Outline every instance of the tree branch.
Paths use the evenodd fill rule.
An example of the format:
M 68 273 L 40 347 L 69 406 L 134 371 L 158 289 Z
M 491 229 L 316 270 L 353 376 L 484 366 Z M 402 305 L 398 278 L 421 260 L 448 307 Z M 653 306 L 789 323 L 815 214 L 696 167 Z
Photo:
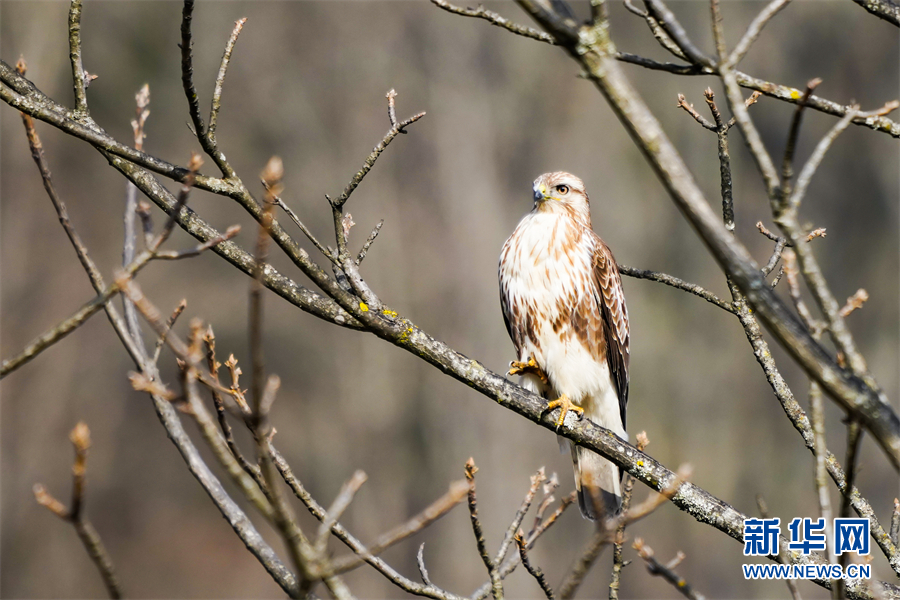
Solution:
M 69 435 L 75 449 L 75 460 L 73 466 L 73 490 L 70 508 L 66 509 L 61 503 L 48 493 L 42 484 L 36 484 L 33 489 L 36 501 L 64 520 L 72 523 L 81 541 L 95 565 L 111 598 L 117 599 L 123 596 L 121 586 L 116 575 L 112 561 L 96 530 L 84 514 L 84 481 L 86 473 L 86 458 L 90 443 L 90 433 L 86 424 L 80 421 Z

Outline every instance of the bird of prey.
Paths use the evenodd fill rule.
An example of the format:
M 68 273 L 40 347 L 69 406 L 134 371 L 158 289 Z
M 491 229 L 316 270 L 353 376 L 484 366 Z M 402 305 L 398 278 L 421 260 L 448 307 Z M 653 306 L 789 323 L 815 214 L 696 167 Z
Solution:
M 510 363 L 510 375 L 522 374 L 522 385 L 549 400 L 544 412 L 558 409 L 557 430 L 571 410 L 626 439 L 625 420 L 629 381 L 629 325 L 620 276 L 611 251 L 592 229 L 589 200 L 581 179 L 564 171 L 538 176 L 533 185 L 534 205 L 505 243 L 500 256 L 499 271 L 501 304 L 506 326 L 517 353 L 517 359 Z M 579 504 L 584 517 L 593 520 L 614 516 L 621 508 L 621 473 L 617 467 L 605 459 L 560 437 L 561 450 L 569 449 L 573 459 Z

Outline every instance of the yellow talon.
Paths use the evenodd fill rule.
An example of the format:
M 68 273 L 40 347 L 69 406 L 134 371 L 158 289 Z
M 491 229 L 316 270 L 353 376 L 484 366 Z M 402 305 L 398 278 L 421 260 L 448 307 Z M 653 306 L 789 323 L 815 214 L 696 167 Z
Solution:
M 560 407 L 560 414 L 556 423 L 556 431 L 564 422 L 565 418 L 569 411 L 575 412 L 578 416 L 579 419 L 583 418 L 584 409 L 576 405 L 564 394 L 557 399 L 549 402 L 546 407 L 542 412 L 542 414 L 553 410 Z
M 539 365 L 538 366 L 533 357 L 529 357 L 528 362 L 510 361 L 510 368 L 508 372 L 509 376 L 520 374 L 530 373 L 539 377 L 544 384 L 548 384 L 548 378 Z

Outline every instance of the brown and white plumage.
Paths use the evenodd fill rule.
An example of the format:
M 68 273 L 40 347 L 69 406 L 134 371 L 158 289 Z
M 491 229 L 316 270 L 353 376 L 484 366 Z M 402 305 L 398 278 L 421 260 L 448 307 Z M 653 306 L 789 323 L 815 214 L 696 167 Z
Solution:
M 542 174 L 534 183 L 534 208 L 521 221 L 502 249 L 499 268 L 501 304 L 507 329 L 516 349 L 518 367 L 532 359 L 539 369 L 524 367 L 512 371 L 524 372 L 523 385 L 550 400 L 563 397 L 584 410 L 584 416 L 626 438 L 625 417 L 628 392 L 629 334 L 628 317 L 619 273 L 612 253 L 592 229 L 588 197 L 582 181 L 568 172 Z M 585 517 L 593 519 L 610 516 L 618 511 L 621 501 L 620 473 L 617 467 L 599 456 L 560 438 L 561 448 L 568 446 L 572 454 L 580 506 Z M 561 420 L 567 409 L 563 404 Z

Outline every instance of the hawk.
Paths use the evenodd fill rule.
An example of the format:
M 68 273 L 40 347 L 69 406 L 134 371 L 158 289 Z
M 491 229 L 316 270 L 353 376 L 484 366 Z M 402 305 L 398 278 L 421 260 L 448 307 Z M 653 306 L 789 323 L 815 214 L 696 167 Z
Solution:
M 510 363 L 509 375 L 522 374 L 522 385 L 550 400 L 544 412 L 558 409 L 557 430 L 571 410 L 627 439 L 625 427 L 629 377 L 629 324 L 620 276 L 611 251 L 592 229 L 589 202 L 582 180 L 566 171 L 543 174 L 533 183 L 534 205 L 502 247 L 499 266 L 500 297 L 506 328 L 516 349 L 517 359 Z M 561 451 L 571 450 L 579 503 L 584 518 L 595 520 L 615 515 L 621 507 L 621 474 L 617 467 L 605 459 L 560 437 Z

